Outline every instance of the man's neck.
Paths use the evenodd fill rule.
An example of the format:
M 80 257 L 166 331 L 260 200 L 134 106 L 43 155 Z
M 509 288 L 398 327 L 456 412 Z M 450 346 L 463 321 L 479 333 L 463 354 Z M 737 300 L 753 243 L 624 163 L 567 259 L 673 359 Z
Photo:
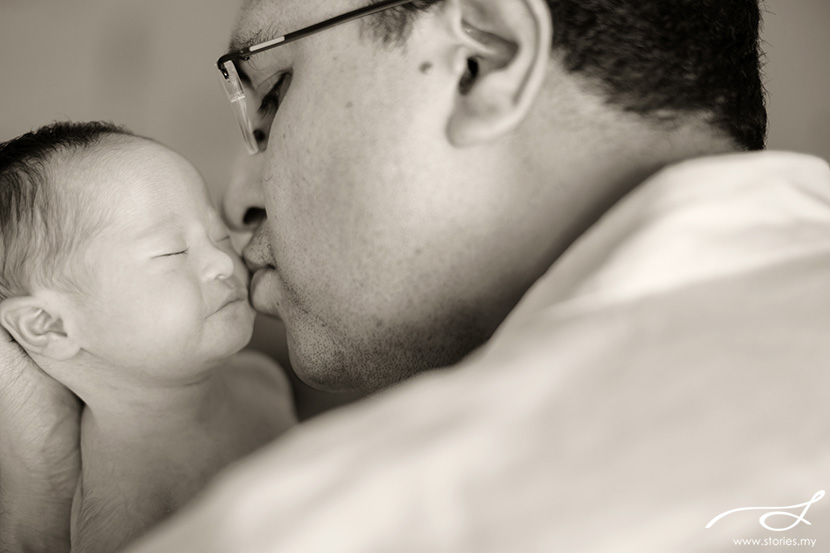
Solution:
M 529 140 L 520 143 L 521 150 L 537 161 L 534 173 L 528 180 L 547 184 L 547 195 L 539 198 L 539 206 L 550 215 L 548 233 L 551 238 L 544 266 L 548 267 L 622 198 L 663 168 L 688 159 L 718 154 L 731 153 L 739 150 L 732 140 L 711 127 L 704 115 L 679 116 L 675 123 L 662 125 L 640 115 L 623 112 L 606 105 L 601 97 L 594 98 L 577 85 L 573 79 L 562 79 L 559 96 L 561 100 L 532 120 L 527 133 L 529 137 L 552 136 L 551 141 Z M 546 132 L 544 126 L 556 129 L 555 133 Z

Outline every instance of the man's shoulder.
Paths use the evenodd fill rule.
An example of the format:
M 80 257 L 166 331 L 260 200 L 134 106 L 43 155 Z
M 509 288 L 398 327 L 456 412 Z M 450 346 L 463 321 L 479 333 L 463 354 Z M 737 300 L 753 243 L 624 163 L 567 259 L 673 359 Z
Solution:
M 746 181 L 752 182 L 761 179 L 776 179 L 780 181 L 819 182 L 825 184 L 830 182 L 830 168 L 825 160 L 813 155 L 795 152 L 766 150 L 762 151 L 733 153 L 687 159 L 668 166 L 643 184 L 647 185 L 677 181 L 689 182 L 690 180 L 700 182 L 705 186 L 717 187 L 727 183 Z
M 584 364 L 593 367 L 653 364 L 674 367 L 694 367 L 715 361 L 733 367 L 788 366 L 809 359 L 816 370 L 830 356 L 830 340 L 825 339 L 830 323 L 830 297 L 826 286 L 830 279 L 830 249 L 823 250 L 730 274 L 721 274 L 646 294 L 608 297 L 608 301 L 594 301 L 593 295 L 540 306 L 496 335 L 489 350 L 508 352 L 502 359 L 533 357 L 563 360 L 560 367 Z
M 534 286 L 507 321 L 532 318 L 536 312 L 561 304 L 598 309 L 696 286 L 700 284 L 746 274 L 751 278 L 757 270 L 782 266 L 830 250 L 830 167 L 821 159 L 806 155 L 781 152 L 761 152 L 717 156 L 687 161 L 670 167 L 653 176 L 610 210 L 569 249 Z

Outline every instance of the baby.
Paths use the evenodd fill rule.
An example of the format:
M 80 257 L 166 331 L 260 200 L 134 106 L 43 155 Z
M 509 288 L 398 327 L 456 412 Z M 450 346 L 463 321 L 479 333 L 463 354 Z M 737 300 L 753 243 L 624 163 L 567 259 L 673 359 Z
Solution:
M 84 403 L 81 424 L 82 470 L 70 516 L 73 553 L 115 552 L 192 499 L 220 469 L 274 439 L 295 422 L 287 381 L 279 368 L 266 358 L 250 353 L 237 354 L 251 338 L 255 314 L 248 300 L 246 268 L 232 248 L 227 229 L 213 208 L 200 175 L 187 161 L 164 146 L 107 123 L 57 123 L 0 145 L 0 323 L 47 373 L 73 391 Z

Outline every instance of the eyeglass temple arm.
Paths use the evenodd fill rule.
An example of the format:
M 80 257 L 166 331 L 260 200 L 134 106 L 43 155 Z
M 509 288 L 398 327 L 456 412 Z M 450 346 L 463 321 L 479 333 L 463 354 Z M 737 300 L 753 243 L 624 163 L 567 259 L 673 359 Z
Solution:
M 281 44 L 292 42 L 326 29 L 363 17 L 397 6 L 413 2 L 415 0 L 393 0 L 370 5 L 348 13 L 340 15 L 291 33 L 248 47 L 223 55 L 216 63 L 226 80 L 229 76 L 225 65 L 227 61 L 248 57 L 253 54 L 272 48 Z

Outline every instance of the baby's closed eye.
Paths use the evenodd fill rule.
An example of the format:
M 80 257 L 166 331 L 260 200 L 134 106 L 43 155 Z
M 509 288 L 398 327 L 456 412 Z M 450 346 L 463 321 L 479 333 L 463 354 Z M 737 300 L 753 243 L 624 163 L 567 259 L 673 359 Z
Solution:
M 180 256 L 185 255 L 189 252 L 189 248 L 184 248 L 186 249 L 178 250 L 173 252 L 157 255 L 153 257 L 154 259 L 174 257 L 175 256 Z

